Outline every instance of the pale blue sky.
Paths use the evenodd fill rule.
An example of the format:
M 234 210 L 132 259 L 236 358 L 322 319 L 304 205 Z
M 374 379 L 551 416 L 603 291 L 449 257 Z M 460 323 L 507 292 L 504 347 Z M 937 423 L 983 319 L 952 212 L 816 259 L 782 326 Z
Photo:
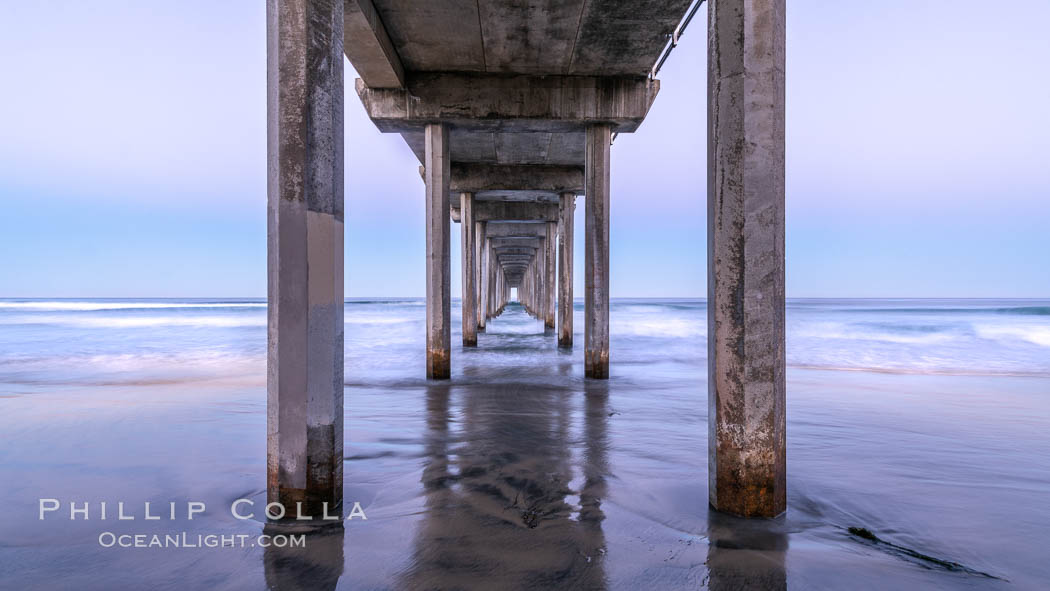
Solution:
M 0 3 L 0 240 L 0 297 L 181 296 L 265 296 L 265 17 L 263 1 L 43 1 Z M 1012 0 L 1008 9 L 972 0 L 920 0 L 905 3 L 788 0 L 787 276 L 789 296 L 1050 296 L 1050 34 L 1050 1 Z M 613 148 L 611 281 L 613 296 L 702 296 L 706 294 L 705 18 L 698 19 L 661 73 L 662 90 L 647 121 L 635 135 L 621 135 Z M 424 292 L 423 191 L 415 160 L 399 136 L 378 134 L 351 91 L 347 97 L 347 187 L 346 292 L 348 296 L 419 296 Z M 582 295 L 583 199 L 577 214 L 577 293 Z M 458 225 L 453 224 L 453 294 L 458 296 Z

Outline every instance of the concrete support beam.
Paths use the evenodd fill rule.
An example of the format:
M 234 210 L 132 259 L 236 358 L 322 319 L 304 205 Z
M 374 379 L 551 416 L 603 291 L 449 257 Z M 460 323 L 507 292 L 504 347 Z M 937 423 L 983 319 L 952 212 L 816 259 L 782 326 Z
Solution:
M 449 204 L 449 129 L 444 123 L 428 124 L 425 129 L 426 139 L 426 305 L 426 372 L 429 379 L 450 379 L 451 321 L 450 270 L 450 221 L 448 216 Z
M 370 88 L 402 88 L 405 84 L 404 68 L 393 44 L 371 0 L 345 0 L 344 7 L 345 52 L 358 73 Z
M 525 222 L 536 221 L 545 222 L 556 221 L 558 216 L 558 208 L 557 204 L 504 201 L 477 201 L 475 205 L 475 219 L 479 221 L 518 221 Z
M 546 233 L 545 222 L 511 222 L 503 223 L 492 220 L 487 223 L 487 237 L 492 238 L 546 238 Z
M 343 3 L 305 0 L 267 0 L 268 297 L 267 448 L 267 499 L 293 510 L 301 502 L 302 514 L 321 518 L 325 512 L 339 516 L 342 505 L 343 477 L 343 72 Z
M 531 256 L 535 254 L 536 247 L 505 246 L 494 244 L 495 251 L 501 255 L 507 254 L 510 255 L 526 255 Z
M 565 192 L 583 192 L 583 168 L 578 166 L 540 165 L 511 165 L 453 162 L 452 167 L 452 191 L 480 192 L 487 191 L 542 191 L 558 193 Z
M 575 193 L 571 192 L 561 193 L 559 205 L 558 272 L 558 346 L 562 348 L 571 348 L 573 343 L 573 267 Z
M 610 149 L 612 128 L 608 125 L 600 124 L 588 127 L 586 136 L 585 211 L 586 225 L 585 242 L 585 375 L 592 378 L 605 379 L 609 378 L 609 263 Z
M 462 336 L 463 346 L 468 347 L 477 346 L 477 323 L 475 273 L 476 262 L 474 240 L 475 223 L 473 214 L 474 204 L 474 197 L 472 193 L 465 192 L 460 194 L 461 209 L 463 222 L 461 227 L 462 279 L 461 297 L 462 305 Z
M 544 267 L 545 299 L 544 317 L 545 329 L 555 330 L 556 325 L 556 313 L 557 277 L 556 248 L 558 231 L 556 222 L 548 222 L 544 251 Z
M 582 129 L 591 123 L 602 122 L 610 124 L 617 133 L 634 132 L 644 119 L 659 90 L 659 81 L 641 77 L 548 76 L 506 75 L 475 73 L 419 73 L 407 75 L 405 89 L 374 88 L 358 79 L 356 90 L 369 116 L 382 133 L 417 131 L 434 121 L 447 123 L 461 130 L 558 133 Z
M 519 238 L 497 237 L 499 236 L 491 238 L 491 242 L 495 248 L 525 248 L 534 250 L 540 247 L 539 237 L 529 238 Z
M 715 510 L 747 517 L 773 517 L 786 511 L 785 396 L 785 58 L 785 0 L 719 0 L 709 3 L 708 140 L 708 232 L 709 502 Z

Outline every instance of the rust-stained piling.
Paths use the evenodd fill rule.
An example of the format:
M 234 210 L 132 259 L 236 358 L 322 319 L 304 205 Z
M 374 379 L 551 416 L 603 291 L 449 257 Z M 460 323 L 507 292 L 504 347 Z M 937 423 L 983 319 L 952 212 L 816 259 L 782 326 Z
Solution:
M 475 227 L 473 212 L 474 206 L 474 194 L 463 191 L 460 195 L 461 223 L 462 284 L 461 294 L 462 308 L 462 342 L 465 347 L 477 347 L 477 331 L 478 325 L 476 307 L 476 283 L 474 235 Z
M 426 236 L 426 372 L 429 379 L 450 379 L 451 321 L 450 263 L 450 237 L 449 198 L 450 184 L 449 129 L 445 123 L 426 124 L 425 131 Z
M 774 517 L 786 510 L 784 262 L 785 68 L 785 0 L 718 0 L 709 3 L 708 232 L 709 502 L 718 511 L 749 517 Z
M 558 230 L 559 228 L 558 260 L 558 346 L 564 348 L 571 348 L 573 344 L 573 244 L 575 201 L 576 197 L 574 193 L 562 193 L 560 197 Z
M 611 127 L 606 124 L 595 124 L 587 128 L 585 150 L 585 216 L 586 220 L 585 245 L 585 374 L 589 378 L 607 379 L 609 375 L 609 249 L 610 159 Z
M 267 502 L 281 504 L 289 514 L 298 508 L 307 516 L 341 515 L 343 481 L 343 1 L 271 0 L 267 2 L 268 227 Z

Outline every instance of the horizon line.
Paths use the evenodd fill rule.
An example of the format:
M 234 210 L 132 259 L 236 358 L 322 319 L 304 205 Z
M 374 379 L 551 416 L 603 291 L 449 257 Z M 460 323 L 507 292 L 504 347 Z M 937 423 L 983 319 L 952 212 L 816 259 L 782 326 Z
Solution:
M 806 295 L 804 296 L 786 296 L 785 300 L 851 300 L 877 299 L 884 300 L 1049 300 L 1050 295 L 1042 296 L 859 296 L 855 295 L 833 296 L 824 295 L 818 296 Z M 268 296 L 0 296 L 0 301 L 9 300 L 153 300 L 176 299 L 226 300 L 255 300 L 268 301 Z M 654 299 L 677 300 L 708 300 L 707 296 L 684 295 L 666 296 L 631 295 L 625 296 L 610 296 L 610 299 Z M 343 301 L 376 299 L 397 300 L 425 300 L 425 295 L 411 296 L 399 296 L 371 295 L 369 296 L 344 296 Z M 584 296 L 576 296 L 573 301 L 584 301 Z M 452 300 L 460 300 L 463 296 L 453 296 Z

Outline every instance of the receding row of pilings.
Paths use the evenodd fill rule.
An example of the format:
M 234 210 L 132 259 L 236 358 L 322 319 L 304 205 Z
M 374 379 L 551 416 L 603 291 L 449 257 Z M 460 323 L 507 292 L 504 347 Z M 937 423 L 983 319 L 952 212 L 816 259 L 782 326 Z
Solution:
M 534 204 L 529 211 L 540 216 L 546 211 L 553 212 L 552 219 L 526 222 L 502 219 L 475 221 L 476 204 L 474 193 L 464 192 L 460 194 L 460 219 L 462 223 L 462 322 L 463 346 L 469 347 L 477 346 L 477 332 L 484 331 L 488 320 L 500 314 L 509 300 L 512 288 L 516 288 L 519 301 L 527 313 L 544 322 L 545 330 L 558 328 L 558 346 L 571 349 L 573 342 L 573 246 L 575 193 L 563 192 L 555 205 Z
M 523 261 L 523 273 L 519 287 L 519 299 L 527 313 L 543 322 L 545 329 L 553 329 L 555 325 L 555 276 L 554 251 L 555 237 L 558 231 L 557 223 L 546 223 L 543 237 L 539 239 L 540 247 Z
M 489 320 L 501 313 L 509 300 L 512 288 L 518 288 L 518 299 L 528 313 L 543 322 L 546 330 L 557 331 L 559 348 L 573 347 L 573 267 L 575 192 L 560 193 L 557 203 L 521 203 L 495 208 L 471 192 L 459 193 L 459 219 L 461 224 L 462 290 L 462 338 L 464 347 L 478 346 L 478 332 L 484 331 Z M 586 272 L 589 298 L 585 302 L 586 376 L 594 378 L 608 378 L 608 199 L 609 125 L 595 125 L 587 135 L 595 138 L 598 154 L 591 174 L 604 182 L 593 186 L 587 202 L 588 225 L 587 240 L 589 257 Z M 448 203 L 441 203 L 443 190 L 428 190 L 428 217 L 427 378 L 446 379 L 450 377 L 451 338 L 443 327 L 450 317 L 446 279 L 450 253 L 429 239 L 434 236 L 444 236 L 449 217 L 439 214 Z M 437 136 L 448 131 L 436 125 L 428 126 L 427 141 L 440 142 Z M 433 174 L 424 166 L 425 182 L 441 183 L 440 174 Z M 428 159 L 427 164 L 439 167 L 439 161 Z M 439 154 L 436 148 L 426 154 Z
M 709 501 L 716 509 L 744 516 L 776 516 L 786 508 L 784 276 L 784 180 L 785 0 L 711 0 L 709 4 L 708 139 L 708 235 Z M 267 0 L 268 66 L 268 499 L 307 516 L 341 512 L 343 484 L 343 50 L 344 2 L 337 0 Z M 542 87 L 515 90 L 514 101 L 491 94 L 522 82 L 519 75 L 475 87 L 483 91 L 471 110 L 450 112 L 495 113 L 509 105 L 518 108 L 527 97 L 573 97 L 571 101 L 542 100 L 540 107 L 557 124 L 586 128 L 584 190 L 586 206 L 585 370 L 589 377 L 609 376 L 609 155 L 611 123 L 594 116 L 596 104 L 576 105 L 573 101 L 609 99 L 617 88 L 644 88 L 641 81 L 605 81 L 573 76 L 547 80 Z M 449 111 L 420 99 L 406 106 L 410 115 L 432 117 L 424 122 L 427 244 L 427 375 L 449 376 L 450 328 L 449 202 L 450 198 L 449 123 L 440 118 Z M 496 275 L 476 278 L 484 305 L 477 305 L 478 326 L 483 326 L 488 312 L 499 310 L 511 281 L 496 266 L 474 265 Z M 529 306 L 546 314 L 552 309 L 550 288 L 540 296 L 533 290 Z M 563 294 L 562 327 L 571 327 L 571 294 Z M 475 257 L 492 256 L 483 237 L 475 244 Z M 503 111 L 505 118 L 529 119 L 531 111 Z M 606 90 L 598 94 L 572 90 L 593 83 Z M 358 96 L 404 97 L 399 92 L 371 94 L 364 88 Z M 451 77 L 447 85 L 476 74 L 467 72 Z M 615 109 L 627 103 L 607 100 L 601 106 Z M 562 256 L 571 256 L 572 247 L 563 243 Z M 569 232 L 560 232 L 559 240 L 571 242 Z

